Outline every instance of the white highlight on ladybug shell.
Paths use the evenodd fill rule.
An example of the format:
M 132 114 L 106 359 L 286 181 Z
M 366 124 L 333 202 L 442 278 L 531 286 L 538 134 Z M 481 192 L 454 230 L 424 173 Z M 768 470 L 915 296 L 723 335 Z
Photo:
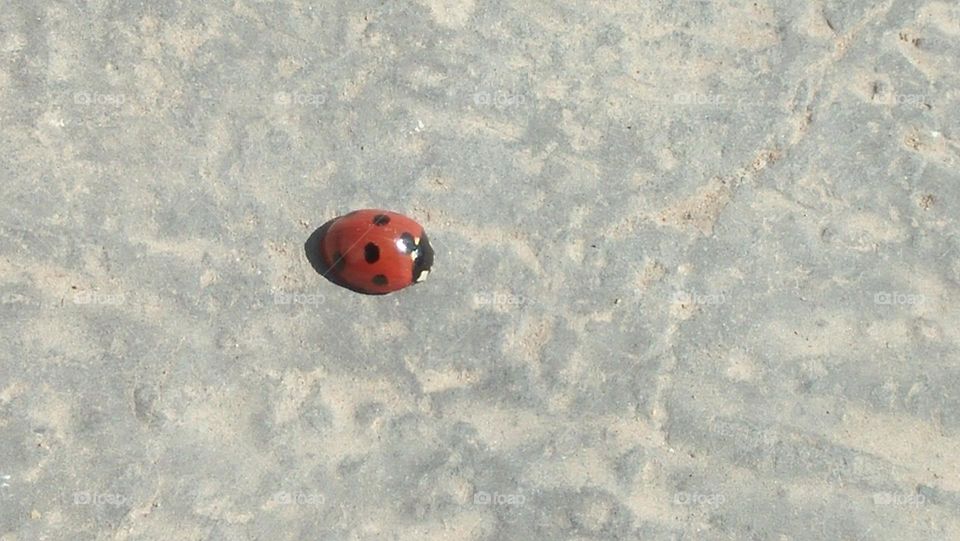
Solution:
M 417 248 L 410 252 L 410 257 L 412 261 L 416 261 L 417 257 L 419 257 L 419 247 L 420 237 L 414 237 L 414 244 Z M 396 243 L 399 249 L 402 251 L 406 249 L 406 246 L 402 239 L 397 239 Z M 414 281 L 420 281 L 419 279 Z

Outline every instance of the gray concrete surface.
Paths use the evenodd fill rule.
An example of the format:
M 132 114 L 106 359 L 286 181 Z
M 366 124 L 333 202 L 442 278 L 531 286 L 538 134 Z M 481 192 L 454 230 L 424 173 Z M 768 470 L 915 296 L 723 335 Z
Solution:
M 351 2 L 12 0 L 0 17 L 0 540 L 36 540 L 561 539 L 960 540 L 960 174 L 960 6 L 934 0 L 636 2 L 445 0 Z M 426 225 L 438 253 L 428 282 L 388 297 L 366 297 L 330 285 L 309 266 L 302 244 L 317 226 L 340 213 L 365 206 L 404 211 Z

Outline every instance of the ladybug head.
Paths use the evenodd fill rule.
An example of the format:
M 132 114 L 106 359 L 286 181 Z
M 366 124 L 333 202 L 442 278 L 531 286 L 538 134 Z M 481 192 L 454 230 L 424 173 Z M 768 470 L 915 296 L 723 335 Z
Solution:
M 415 249 L 412 253 L 415 254 L 413 266 L 413 278 L 414 282 L 421 282 L 425 280 L 433 263 L 434 253 L 425 232 L 423 232 Z

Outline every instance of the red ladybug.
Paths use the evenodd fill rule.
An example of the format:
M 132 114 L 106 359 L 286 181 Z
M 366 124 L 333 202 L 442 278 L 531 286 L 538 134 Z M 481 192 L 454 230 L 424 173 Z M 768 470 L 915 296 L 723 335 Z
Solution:
M 351 212 L 331 222 L 320 242 L 320 250 L 326 267 L 331 279 L 353 290 L 369 294 L 386 294 L 425 280 L 433 263 L 433 251 L 423 227 L 413 220 L 401 214 L 377 209 L 365 209 Z

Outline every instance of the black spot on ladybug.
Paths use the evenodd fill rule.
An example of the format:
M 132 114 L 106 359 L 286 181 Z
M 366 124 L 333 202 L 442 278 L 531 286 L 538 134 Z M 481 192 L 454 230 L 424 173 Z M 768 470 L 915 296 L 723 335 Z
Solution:
M 404 253 L 411 253 L 417 249 L 417 245 L 414 238 L 411 234 L 405 232 L 400 235 L 400 239 L 404 245 Z
M 378 214 L 373 217 L 372 223 L 377 226 L 384 226 L 390 222 L 390 218 L 383 214 Z
M 372 280 L 373 283 L 379 285 L 387 285 L 388 281 L 388 280 L 386 276 L 382 274 L 378 274 L 373 277 Z
M 364 251 L 365 259 L 367 263 L 372 264 L 377 262 L 380 258 L 380 251 L 378 246 L 375 243 L 371 242 L 365 245 Z

